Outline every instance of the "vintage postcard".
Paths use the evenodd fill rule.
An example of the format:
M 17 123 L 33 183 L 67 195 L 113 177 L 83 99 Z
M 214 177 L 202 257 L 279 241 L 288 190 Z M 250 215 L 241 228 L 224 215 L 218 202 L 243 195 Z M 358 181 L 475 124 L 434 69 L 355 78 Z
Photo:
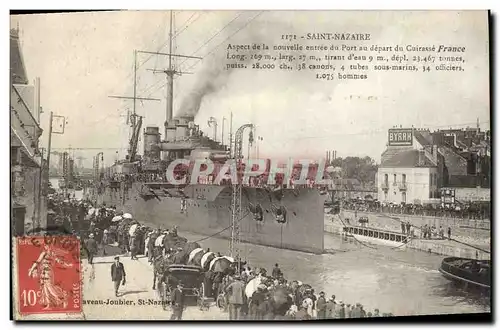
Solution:
M 12 304 L 14 320 L 304 320 L 355 321 L 378 318 L 388 321 L 414 316 L 465 317 L 469 320 L 491 320 L 491 250 L 490 15 L 485 11 L 120 11 L 10 15 L 10 132 L 11 152 Z

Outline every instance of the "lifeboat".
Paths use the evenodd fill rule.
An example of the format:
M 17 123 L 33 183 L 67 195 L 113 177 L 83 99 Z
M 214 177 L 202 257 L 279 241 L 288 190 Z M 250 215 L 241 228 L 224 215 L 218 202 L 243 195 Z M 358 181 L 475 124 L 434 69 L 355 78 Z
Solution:
M 443 276 L 452 281 L 467 284 L 486 289 L 490 289 L 491 279 L 491 260 L 480 260 L 463 258 L 453 257 L 444 258 L 439 269 Z

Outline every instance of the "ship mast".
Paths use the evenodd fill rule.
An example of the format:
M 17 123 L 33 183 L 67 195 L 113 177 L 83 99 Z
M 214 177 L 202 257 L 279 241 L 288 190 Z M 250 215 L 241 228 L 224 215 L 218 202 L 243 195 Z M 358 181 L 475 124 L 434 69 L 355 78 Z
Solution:
M 172 66 L 172 49 L 173 37 L 172 33 L 173 27 L 173 12 L 171 9 L 170 14 L 169 42 L 168 64 L 168 68 L 165 72 L 167 75 L 167 102 L 166 111 L 165 134 L 166 137 L 166 131 L 168 123 L 170 122 L 173 116 L 173 77 L 175 73 Z
M 174 28 L 173 23 L 173 12 L 171 9 L 170 13 L 169 36 L 169 53 L 154 52 L 144 51 L 138 51 L 141 53 L 145 53 L 155 55 L 162 55 L 168 57 L 168 67 L 162 70 L 150 69 L 147 70 L 152 71 L 155 73 L 162 73 L 166 74 L 167 78 L 167 91 L 166 110 L 165 133 L 165 137 L 167 137 L 167 128 L 172 121 L 173 113 L 173 80 L 175 75 L 190 74 L 192 72 L 182 72 L 177 70 L 174 66 L 172 62 L 173 57 L 179 57 L 191 59 L 202 59 L 201 57 L 182 55 L 172 53 L 173 49 L 172 48 L 174 36 L 173 33 Z
M 142 124 L 142 120 L 139 120 L 139 124 L 136 120 L 137 116 L 136 111 L 136 100 L 156 101 L 160 101 L 160 99 L 153 98 L 149 98 L 137 97 L 137 50 L 134 50 L 134 78 L 133 95 L 132 97 L 124 96 L 110 96 L 108 97 L 113 98 L 133 100 L 133 115 L 128 114 L 127 119 L 128 123 L 130 120 L 132 130 L 131 137 L 129 143 L 128 154 L 130 158 L 129 161 L 133 162 L 135 160 L 131 158 L 133 158 L 137 152 L 137 145 L 139 134 L 135 132 L 140 130 L 140 124 Z

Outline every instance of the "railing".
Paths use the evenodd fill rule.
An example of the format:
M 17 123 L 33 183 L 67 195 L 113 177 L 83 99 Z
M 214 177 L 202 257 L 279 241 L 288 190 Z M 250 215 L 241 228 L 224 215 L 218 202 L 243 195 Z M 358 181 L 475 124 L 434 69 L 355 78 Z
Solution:
M 406 242 L 411 235 L 382 229 L 378 229 L 369 227 L 355 226 L 350 225 L 344 227 L 343 230 L 346 233 L 374 238 L 390 241 L 399 242 Z
M 400 183 L 399 184 L 399 190 L 407 190 L 407 184 L 404 182 Z
M 383 182 L 381 185 L 381 189 L 386 190 L 390 189 L 389 188 L 389 186 L 387 182 Z
M 408 215 L 430 217 L 445 218 L 469 220 L 485 221 L 489 222 L 491 215 L 489 211 L 485 210 L 483 212 L 479 211 L 469 211 L 465 210 L 461 211 L 457 211 L 442 209 L 431 210 L 420 208 L 402 208 L 398 206 L 393 207 L 387 206 L 381 206 L 365 207 L 361 208 L 355 205 L 344 204 L 342 209 L 353 211 L 373 213 L 383 213 L 393 215 Z M 477 227 L 481 227 L 483 226 L 478 224 Z

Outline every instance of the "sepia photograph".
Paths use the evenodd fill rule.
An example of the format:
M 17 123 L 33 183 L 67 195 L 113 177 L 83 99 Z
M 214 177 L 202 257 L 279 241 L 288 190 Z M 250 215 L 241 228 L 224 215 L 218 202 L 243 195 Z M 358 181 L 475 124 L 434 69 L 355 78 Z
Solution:
M 12 279 L 12 318 L 16 321 L 56 320 L 237 321 L 383 322 L 461 317 L 470 321 L 492 321 L 491 298 L 491 196 L 492 182 L 490 73 L 491 61 L 491 13 L 486 10 L 349 10 L 171 10 L 167 9 L 22 13 L 18 11 L 10 13 L 10 223 Z

